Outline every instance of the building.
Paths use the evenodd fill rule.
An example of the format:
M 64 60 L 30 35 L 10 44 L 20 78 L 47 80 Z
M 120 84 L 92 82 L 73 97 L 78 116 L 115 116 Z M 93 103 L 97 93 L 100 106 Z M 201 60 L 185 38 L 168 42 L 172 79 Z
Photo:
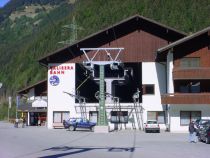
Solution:
M 189 122 L 197 118 L 210 119 L 210 68 L 210 27 L 209 27 L 200 31 L 177 41 L 157 50 L 158 60 L 167 61 L 167 93 L 161 95 L 161 102 L 163 105 L 166 104 L 168 108 L 169 121 L 170 125 L 170 130 L 174 132 L 188 131 L 188 126 Z
M 88 60 L 81 48 L 96 48 L 96 50 L 91 50 L 86 52 L 89 57 L 93 57 L 97 49 L 101 49 L 93 60 L 99 61 L 110 60 L 109 53 L 115 57 L 117 51 L 111 51 L 105 48 L 125 48 L 118 56 L 122 63 L 117 66 L 119 70 L 113 70 L 109 65 L 105 66 L 105 86 L 106 98 L 105 102 L 106 108 L 106 114 L 108 119 L 110 130 L 121 129 L 142 129 L 144 123 L 148 120 L 157 120 L 162 130 L 167 128 L 172 132 L 184 132 L 188 131 L 188 125 L 190 121 L 199 118 L 210 118 L 210 85 L 208 82 L 210 79 L 209 73 L 210 69 L 209 51 L 210 45 L 210 27 L 189 36 L 181 32 L 139 15 L 135 15 L 112 26 L 91 35 L 73 44 L 58 50 L 40 59 L 39 63 L 48 68 L 47 91 L 48 97 L 47 120 L 47 125 L 49 129 L 57 126 L 62 126 L 62 121 L 70 117 L 84 117 L 96 122 L 98 119 L 99 103 L 98 99 L 99 83 L 99 67 L 82 63 Z M 94 70 L 87 69 L 90 65 Z
M 27 121 L 27 125 L 32 126 L 38 126 L 39 119 L 41 127 L 46 125 L 47 115 L 47 79 L 40 81 L 35 84 L 32 85 L 24 88 L 25 89 L 20 90 L 17 92 L 19 96 L 19 103 L 18 108 L 17 110 L 21 117 L 26 119 Z

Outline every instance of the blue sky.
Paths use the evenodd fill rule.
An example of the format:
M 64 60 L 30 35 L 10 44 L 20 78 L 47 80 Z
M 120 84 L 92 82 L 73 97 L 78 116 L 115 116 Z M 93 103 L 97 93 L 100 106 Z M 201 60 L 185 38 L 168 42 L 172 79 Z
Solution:
M 11 0 L 0 0 L 0 7 L 3 7 L 6 3 L 10 1 Z

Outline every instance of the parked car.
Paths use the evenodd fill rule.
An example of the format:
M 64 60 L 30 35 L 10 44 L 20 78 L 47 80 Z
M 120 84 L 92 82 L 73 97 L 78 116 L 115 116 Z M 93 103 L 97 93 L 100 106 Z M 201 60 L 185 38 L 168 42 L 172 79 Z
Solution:
M 208 119 L 197 119 L 195 122 L 196 130 L 196 134 L 198 137 L 201 130 L 202 130 L 206 123 L 207 125 L 208 121 L 210 124 L 210 120 Z
M 209 119 L 197 119 L 195 122 L 195 124 L 198 129 L 202 128 L 205 123 L 210 121 Z
M 96 124 L 97 123 L 91 122 L 89 120 L 81 118 L 70 118 L 69 120 L 65 120 L 64 119 L 63 124 L 65 128 L 69 128 L 70 131 L 74 131 L 78 128 L 84 128 L 88 129 L 93 130 L 93 129 Z
M 70 118 L 67 120 L 63 120 L 63 124 L 65 129 L 67 129 L 71 126 L 69 125 L 72 124 L 72 122 L 76 121 L 76 118 Z
M 145 124 L 144 128 L 145 132 L 146 133 L 150 131 L 151 132 L 155 132 L 160 133 L 160 127 L 157 121 L 158 120 L 148 120 Z
M 209 144 L 210 142 L 210 122 L 205 123 L 203 126 L 204 127 L 200 129 L 199 132 L 198 139 L 199 141 L 203 141 L 207 144 Z

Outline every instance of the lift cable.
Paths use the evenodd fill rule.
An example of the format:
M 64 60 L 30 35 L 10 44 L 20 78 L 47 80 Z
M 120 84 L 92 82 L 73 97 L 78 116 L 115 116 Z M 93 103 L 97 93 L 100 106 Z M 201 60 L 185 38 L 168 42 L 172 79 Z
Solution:
M 92 76 L 90 74 L 80 85 L 76 88 L 76 92 L 88 79 Z

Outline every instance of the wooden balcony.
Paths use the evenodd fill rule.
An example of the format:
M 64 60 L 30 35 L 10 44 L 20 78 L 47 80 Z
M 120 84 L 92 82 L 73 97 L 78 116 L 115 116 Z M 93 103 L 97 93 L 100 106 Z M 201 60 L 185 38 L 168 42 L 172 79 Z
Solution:
M 161 103 L 164 104 L 210 104 L 210 93 L 175 93 L 173 94 L 167 94 L 161 95 Z
M 198 67 L 200 68 L 174 68 L 173 73 L 173 77 L 175 80 L 178 79 L 210 79 L 210 68 L 204 68 Z

